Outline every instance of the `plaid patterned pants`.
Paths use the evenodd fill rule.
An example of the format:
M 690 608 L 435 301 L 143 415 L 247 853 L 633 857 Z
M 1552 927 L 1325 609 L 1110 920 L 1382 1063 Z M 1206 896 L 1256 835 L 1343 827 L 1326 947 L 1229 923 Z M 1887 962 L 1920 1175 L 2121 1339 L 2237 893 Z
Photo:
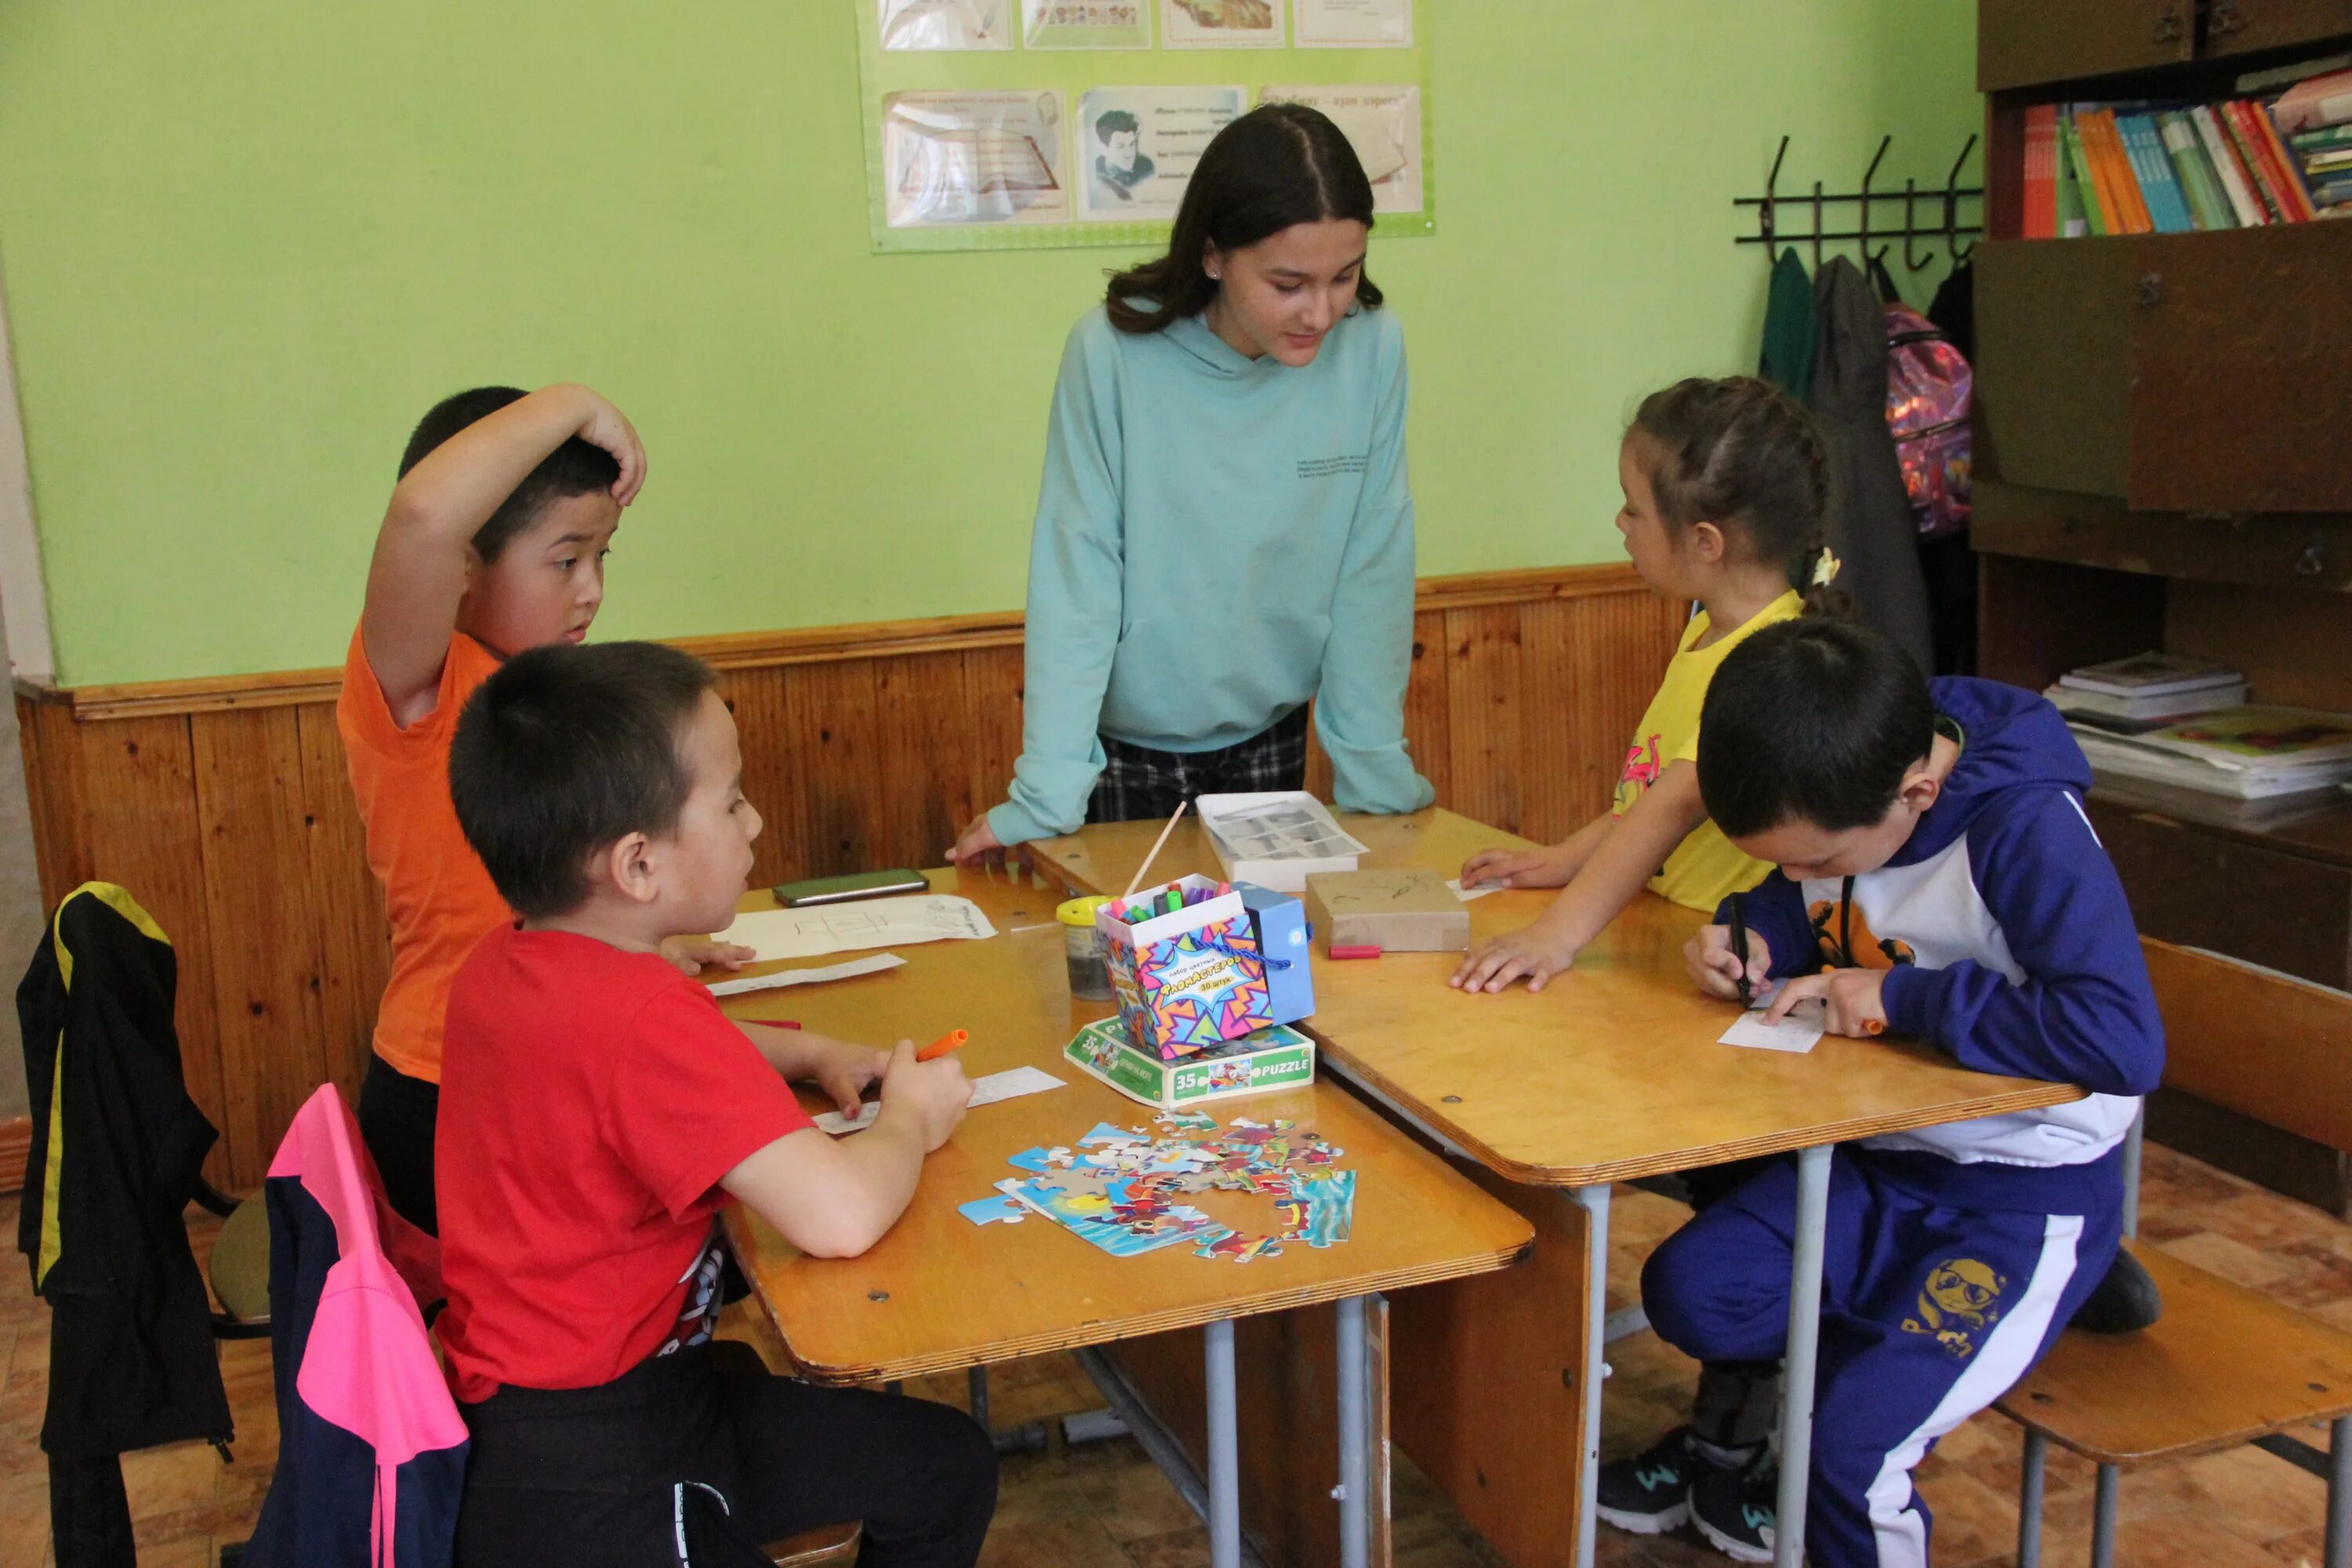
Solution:
M 1102 736 L 1108 761 L 1090 798 L 1087 821 L 1099 823 L 1164 818 L 1198 795 L 1302 790 L 1304 786 L 1309 709 L 1304 705 L 1258 735 L 1220 750 L 1188 753 L 1153 750 Z

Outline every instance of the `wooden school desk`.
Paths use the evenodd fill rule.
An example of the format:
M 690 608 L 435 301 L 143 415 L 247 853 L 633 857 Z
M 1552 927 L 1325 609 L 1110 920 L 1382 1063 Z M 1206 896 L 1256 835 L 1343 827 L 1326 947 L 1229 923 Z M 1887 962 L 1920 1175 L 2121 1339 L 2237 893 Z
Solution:
M 1968 1072 L 1920 1043 L 1829 1037 L 1802 1056 L 1718 1045 L 1737 1008 L 1699 995 L 1687 979 L 1680 950 L 1706 917 L 1645 893 L 1542 992 L 1466 995 L 1445 984 L 1460 953 L 1393 953 L 1373 962 L 1314 959 L 1317 1012 L 1302 1025 L 1318 1039 L 1325 1063 L 1449 1152 L 1471 1157 L 1501 1180 L 1487 1184 L 1537 1225 L 1539 1245 L 1529 1267 L 1397 1303 L 1393 1322 L 1398 1441 L 1517 1568 L 1593 1561 L 1610 1184 L 1774 1152 L 1799 1152 L 1800 1192 L 1782 1424 L 1778 1564 L 1794 1568 L 1801 1554 L 1830 1151 L 1840 1141 L 2082 1099 L 2077 1088 Z M 1447 811 L 1401 817 L 1345 816 L 1344 826 L 1369 847 L 1366 867 L 1426 867 L 1450 878 L 1477 847 L 1527 843 Z M 1161 825 L 1100 826 L 1026 847 L 1046 877 L 1089 891 L 1123 889 Z M 1555 892 L 1499 891 L 1472 902 L 1473 942 L 1529 922 Z M 1188 820 L 1170 838 L 1151 879 L 1219 871 L 1204 834 Z M 1576 1214 L 1528 1190 L 1570 1188 Z M 1577 1485 L 1559 1486 L 1561 1447 L 1574 1456 Z
M 1043 1217 L 975 1226 L 957 1205 L 991 1195 L 1012 1154 L 1034 1146 L 1071 1145 L 1097 1122 L 1150 1128 L 1153 1115 L 1059 1058 L 1071 1035 L 1110 1007 L 1070 1000 L 1054 895 L 1044 887 L 978 870 L 930 872 L 933 888 L 973 899 L 999 931 L 996 938 L 899 946 L 905 967 L 840 982 L 740 994 L 722 1005 L 739 1018 L 790 1018 L 835 1037 L 879 1045 L 970 1030 L 961 1058 L 974 1078 L 1024 1064 L 1049 1070 L 1068 1087 L 972 1110 L 948 1144 L 929 1157 L 908 1214 L 868 1254 L 847 1261 L 808 1258 L 737 1205 L 726 1223 L 744 1271 L 802 1375 L 827 1384 L 877 1383 L 1192 1328 L 1206 1342 L 1187 1370 L 1207 1407 L 1202 1438 L 1213 1559 L 1222 1568 L 1238 1563 L 1242 1513 L 1286 1556 L 1333 1557 L 1351 1568 L 1386 1558 L 1387 1415 L 1375 1294 L 1504 1268 L 1531 1247 L 1532 1228 L 1335 1084 L 1218 1102 L 1218 1120 L 1291 1118 L 1344 1150 L 1340 1166 L 1360 1172 L 1349 1240 L 1325 1249 L 1287 1244 L 1280 1256 L 1241 1265 L 1198 1258 L 1183 1244 L 1131 1258 L 1110 1258 Z M 1337 1304 L 1306 1336 L 1319 1347 L 1330 1334 L 1342 1375 L 1312 1394 L 1256 1350 L 1239 1358 L 1253 1381 L 1320 1401 L 1325 1416 L 1304 1445 L 1237 1453 L 1240 1429 L 1261 1436 L 1263 1413 L 1237 1411 L 1234 1320 Z M 1244 1231 L 1271 1229 L 1272 1199 L 1209 1193 L 1189 1200 Z M 765 893 L 747 897 L 743 908 L 774 907 Z

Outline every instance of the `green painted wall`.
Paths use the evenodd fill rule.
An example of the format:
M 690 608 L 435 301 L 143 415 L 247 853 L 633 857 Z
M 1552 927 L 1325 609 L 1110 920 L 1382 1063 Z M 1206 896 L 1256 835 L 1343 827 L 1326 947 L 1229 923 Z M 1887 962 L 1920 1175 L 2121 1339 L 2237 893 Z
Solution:
M 647 439 L 652 482 L 619 537 L 606 632 L 688 634 L 973 611 L 1018 605 L 1047 395 L 1061 342 L 1117 251 L 880 258 L 868 253 L 852 0 L 672 6 L 409 0 L 396 5 L 16 0 L 0 9 L 0 243 L 61 679 L 81 684 L 334 663 L 355 616 L 368 548 L 407 427 L 438 395 L 478 382 L 584 379 L 616 397 Z M 1423 1 L 1438 47 L 1434 100 L 1442 235 L 1379 244 L 1371 267 L 1406 323 L 1416 387 L 1411 436 L 1426 574 L 1613 557 L 1614 437 L 1634 397 L 1675 375 L 1752 365 L 1765 267 L 1757 247 L 1734 247 L 1731 195 L 1758 186 L 1779 133 L 1796 137 L 1783 180 L 1851 187 L 1883 130 L 1897 135 L 1881 178 L 1937 181 L 1979 115 L 1967 0 Z

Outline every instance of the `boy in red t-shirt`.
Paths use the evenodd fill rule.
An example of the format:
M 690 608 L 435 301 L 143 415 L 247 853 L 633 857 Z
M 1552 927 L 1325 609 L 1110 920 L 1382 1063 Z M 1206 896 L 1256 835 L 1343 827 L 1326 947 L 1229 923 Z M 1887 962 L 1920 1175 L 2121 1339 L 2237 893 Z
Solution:
M 451 977 L 479 939 L 509 919 L 506 905 L 459 833 L 446 787 L 450 735 L 467 696 L 508 657 L 536 646 L 581 639 L 603 600 L 603 560 L 621 516 L 643 482 L 646 458 L 633 427 L 611 403 L 582 385 L 553 385 L 528 395 L 513 387 L 484 387 L 451 395 L 427 413 L 410 438 L 373 552 L 362 619 L 349 647 L 336 713 L 373 869 L 383 884 L 394 951 L 359 1105 L 359 1122 L 396 1213 L 428 1231 L 435 1229 L 433 1175 L 436 1087 L 441 1076 L 443 1023 Z M 704 959 L 729 962 L 749 955 L 696 939 L 672 946 L 670 958 L 690 975 Z
M 456 1552 L 461 1565 L 752 1563 L 756 1543 L 825 1522 L 864 1521 L 866 1564 L 970 1565 L 994 1508 L 995 1456 L 986 1433 L 953 1407 L 869 1391 L 836 1390 L 723 1369 L 709 1343 L 723 1258 L 714 1218 L 732 1194 L 805 1252 L 835 1258 L 861 1254 L 898 1220 L 924 1162 L 961 1120 L 971 1089 L 953 1058 L 919 1065 L 908 1041 L 889 1055 L 799 1031 L 730 1022 L 710 994 L 659 955 L 665 938 L 724 928 L 744 887 L 761 819 L 743 795 L 736 729 L 705 665 L 658 644 L 620 643 L 521 652 L 485 682 L 463 710 L 450 750 L 450 793 L 462 831 L 520 921 L 484 938 L 451 985 L 436 1163 L 447 1307 L 437 1326 L 473 1440 Z M 837 1143 L 812 1126 L 784 1080 L 813 1079 L 850 1112 L 877 1083 L 881 1107 L 869 1130 Z

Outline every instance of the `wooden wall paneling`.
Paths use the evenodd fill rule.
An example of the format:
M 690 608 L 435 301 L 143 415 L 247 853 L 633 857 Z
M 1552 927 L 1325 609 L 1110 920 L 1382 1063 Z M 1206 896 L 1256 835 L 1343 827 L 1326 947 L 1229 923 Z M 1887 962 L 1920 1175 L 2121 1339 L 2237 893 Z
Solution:
M 389 976 L 391 931 L 382 887 L 366 861 L 364 826 L 359 818 L 332 705 L 309 704 L 293 709 L 300 755 L 300 792 L 308 847 L 310 885 L 319 924 L 320 953 L 320 1009 L 326 1071 L 354 1108 L 370 1056 L 378 1006 Z
M 1521 823 L 1520 761 L 1521 611 L 1515 605 L 1446 611 L 1448 744 L 1454 788 L 1450 808 L 1492 826 L 1517 833 Z
M 946 651 L 873 659 L 874 703 L 878 721 L 878 759 L 884 825 L 866 864 L 920 868 L 941 864 L 964 824 L 995 798 L 978 800 L 973 779 L 978 721 L 967 700 L 963 654 Z
M 1024 654 L 1020 645 L 966 649 L 962 654 L 965 700 L 971 738 L 968 754 L 971 797 L 974 803 L 974 815 L 1003 800 L 1021 749 L 1024 692 Z
M 753 886 L 766 886 L 807 876 L 807 844 L 800 802 L 803 761 L 794 745 L 786 694 L 790 667 L 721 670 L 719 686 L 735 718 L 744 770 L 744 794 L 763 818 L 762 833 L 754 845 Z
M 192 731 L 197 818 L 202 829 L 204 888 L 211 933 L 224 1108 L 223 1130 L 228 1147 L 230 1181 L 240 1186 L 258 1185 L 294 1111 L 329 1073 L 322 1010 L 320 923 L 311 889 L 308 830 L 304 825 L 301 745 L 295 709 L 278 708 L 208 714 Z
M 1408 749 L 1419 772 L 1433 784 L 1437 804 L 1456 810 L 1453 799 L 1454 784 L 1450 723 L 1446 616 L 1444 611 L 1417 612 L 1413 623 L 1412 663 L 1406 690 L 1404 721 Z
M 53 910 L 64 893 L 93 875 L 85 835 L 81 827 L 83 786 L 80 761 L 81 739 L 68 708 L 62 704 L 18 697 L 20 747 L 26 770 L 28 806 L 34 831 L 37 866 L 44 905 Z
M 797 828 L 804 843 L 808 876 L 850 873 L 883 863 L 874 854 L 889 831 L 882 795 L 891 785 L 896 763 L 882 756 L 882 730 L 877 719 L 875 660 L 860 658 L 791 668 L 786 689 L 787 742 L 795 752 L 801 773 L 801 819 Z M 789 817 L 777 830 L 793 831 Z
M 200 854 L 201 834 L 191 719 L 164 716 L 92 724 L 76 723 L 62 708 L 50 707 L 45 717 L 44 754 L 77 794 L 64 816 L 75 846 L 72 879 L 48 900 L 52 905 L 79 881 L 96 879 L 121 884 L 149 911 L 173 942 L 178 976 L 175 1012 L 184 1079 L 193 1099 L 225 1136 L 207 1161 L 206 1172 L 216 1180 L 235 1180 L 215 995 L 212 917 Z
M 1598 723 L 1580 722 L 1579 690 L 1590 684 L 1591 672 L 1579 669 L 1576 631 L 1594 615 L 1595 601 L 1571 599 L 1528 603 L 1517 607 L 1520 623 L 1520 676 L 1515 705 L 1518 710 L 1517 762 L 1520 816 L 1516 831 L 1540 843 L 1559 842 L 1581 825 L 1576 807 L 1581 773 L 1596 755 L 1605 757 L 1618 751 L 1617 738 L 1601 732 Z

